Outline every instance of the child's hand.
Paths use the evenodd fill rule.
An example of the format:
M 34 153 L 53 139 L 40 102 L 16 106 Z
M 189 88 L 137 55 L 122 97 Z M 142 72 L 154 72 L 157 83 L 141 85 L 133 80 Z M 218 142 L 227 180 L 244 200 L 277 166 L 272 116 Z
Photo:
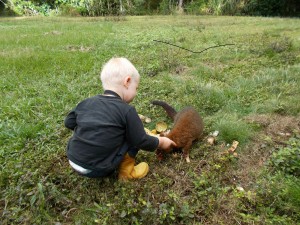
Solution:
M 175 142 L 170 139 L 166 137 L 158 137 L 159 139 L 159 143 L 158 148 L 163 150 L 167 152 L 171 151 L 172 148 L 177 146 Z

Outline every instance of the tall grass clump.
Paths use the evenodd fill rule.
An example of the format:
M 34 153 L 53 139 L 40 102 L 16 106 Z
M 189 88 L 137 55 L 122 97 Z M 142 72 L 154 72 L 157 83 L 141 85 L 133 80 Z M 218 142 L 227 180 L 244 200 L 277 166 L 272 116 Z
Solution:
M 252 130 L 250 125 L 245 122 L 237 117 L 238 116 L 233 114 L 231 115 L 226 115 L 226 114 L 216 118 L 212 118 L 214 119 L 214 123 L 212 126 L 212 130 L 216 130 L 220 132 L 220 136 L 219 139 L 220 141 L 224 141 L 227 143 L 231 143 L 235 140 L 241 143 L 241 144 L 245 144 L 251 137 Z

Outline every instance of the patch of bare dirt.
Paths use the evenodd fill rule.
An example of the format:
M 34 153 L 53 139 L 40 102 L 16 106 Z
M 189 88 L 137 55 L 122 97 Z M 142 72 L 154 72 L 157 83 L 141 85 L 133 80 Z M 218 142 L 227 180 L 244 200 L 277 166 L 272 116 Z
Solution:
M 74 52 L 78 51 L 81 52 L 88 52 L 93 50 L 93 48 L 91 47 L 78 46 L 74 46 L 70 45 L 72 46 L 67 46 L 66 49 L 67 51 Z
M 188 67 L 182 65 L 178 65 L 175 69 L 175 71 L 174 72 L 178 75 L 184 74 L 188 69 Z
M 290 116 L 272 115 L 254 115 L 246 118 L 247 121 L 251 123 L 257 124 L 263 129 L 257 136 L 253 138 L 252 142 L 245 147 L 239 155 L 239 161 L 238 170 L 235 175 L 239 183 L 244 187 L 249 187 L 255 178 L 259 173 L 260 169 L 265 165 L 265 163 L 273 152 L 285 145 L 286 141 L 295 135 L 300 133 L 300 118 Z
M 53 31 L 44 33 L 44 35 L 61 35 L 64 33 L 59 31 L 54 30 Z
M 268 136 L 274 140 L 283 141 L 290 137 L 295 133 L 299 132 L 300 128 L 300 119 L 295 117 L 287 116 L 275 115 L 277 116 L 261 115 L 256 115 L 254 116 L 250 116 L 246 118 L 247 121 L 253 123 L 259 124 L 263 129 L 263 133 Z

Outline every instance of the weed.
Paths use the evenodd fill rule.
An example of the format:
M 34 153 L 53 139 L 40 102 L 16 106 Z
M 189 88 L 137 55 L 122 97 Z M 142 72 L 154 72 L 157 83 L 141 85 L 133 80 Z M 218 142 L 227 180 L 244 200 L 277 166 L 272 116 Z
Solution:
M 269 161 L 269 166 L 273 167 L 277 170 L 281 170 L 287 173 L 295 176 L 300 177 L 300 140 L 298 139 L 292 139 L 288 142 L 288 146 L 285 147 L 280 149 L 277 152 L 273 152 L 273 153 Z

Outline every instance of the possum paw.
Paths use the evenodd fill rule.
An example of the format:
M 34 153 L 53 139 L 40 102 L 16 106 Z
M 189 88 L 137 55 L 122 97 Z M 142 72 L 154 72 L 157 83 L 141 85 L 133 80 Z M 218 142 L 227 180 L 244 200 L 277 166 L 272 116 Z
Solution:
M 189 156 L 185 156 L 187 157 L 185 158 L 187 163 L 190 163 L 190 159 Z

